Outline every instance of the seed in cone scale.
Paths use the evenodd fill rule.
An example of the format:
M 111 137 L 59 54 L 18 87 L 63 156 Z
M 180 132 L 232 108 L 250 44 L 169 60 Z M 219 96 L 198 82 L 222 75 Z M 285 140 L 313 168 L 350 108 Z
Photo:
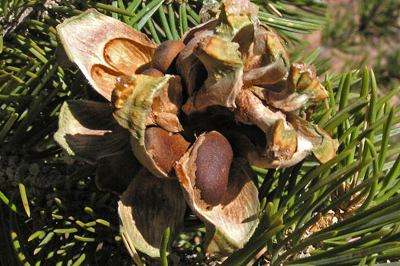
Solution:
M 196 187 L 201 191 L 201 195 L 204 201 L 212 205 L 218 205 L 221 201 L 226 191 L 228 181 L 229 171 L 233 156 L 233 154 L 231 146 L 225 137 L 216 131 L 208 133 L 198 149 L 196 163 L 197 170 L 196 171 Z

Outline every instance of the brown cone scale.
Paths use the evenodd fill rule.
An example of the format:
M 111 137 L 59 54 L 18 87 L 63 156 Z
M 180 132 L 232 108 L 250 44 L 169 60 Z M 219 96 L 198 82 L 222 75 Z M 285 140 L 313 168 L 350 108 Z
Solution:
M 179 134 L 172 134 L 165 130 L 161 128 L 157 127 L 148 127 L 145 132 L 145 145 L 147 152 L 151 155 L 153 159 L 156 163 L 165 173 L 169 173 L 175 165 L 177 161 L 181 158 L 186 151 L 190 144 Z

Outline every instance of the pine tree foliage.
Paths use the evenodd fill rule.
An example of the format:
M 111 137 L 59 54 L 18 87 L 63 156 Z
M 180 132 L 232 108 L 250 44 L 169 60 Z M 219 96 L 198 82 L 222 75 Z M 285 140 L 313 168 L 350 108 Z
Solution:
M 197 25 L 210 14 L 202 13 L 202 6 L 219 7 L 219 1 L 166 1 L 162 0 L 104 1 L 20 1 L 3 0 L 0 9 L 0 140 L 0 240 L 0 265 L 105 265 L 112 264 L 131 265 L 131 259 L 125 249 L 118 230 L 117 195 L 95 189 L 93 177 L 94 166 L 67 162 L 52 136 L 57 128 L 58 113 L 63 102 L 68 99 L 96 97 L 78 69 L 61 69 L 56 60 L 57 39 L 55 28 L 60 22 L 89 8 L 93 8 L 120 20 L 145 33 L 157 43 L 172 39 L 179 39 L 188 29 Z M 222 265 L 263 265 L 268 262 L 272 265 L 362 265 L 400 261 L 400 183 L 399 106 L 391 104 L 391 99 L 400 95 L 400 87 L 386 82 L 386 93 L 382 95 L 381 76 L 370 69 L 358 69 L 339 74 L 328 72 L 330 60 L 320 60 L 318 49 L 309 54 L 298 54 L 291 57 L 293 62 L 301 60 L 316 66 L 318 74 L 330 93 L 329 99 L 315 110 L 312 121 L 322 127 L 339 141 L 338 156 L 322 166 L 308 161 L 286 169 L 253 169 L 257 175 L 261 202 L 260 227 L 246 246 L 226 259 Z M 326 21 L 326 4 L 318 0 L 272 1 L 253 0 L 260 8 L 259 18 L 264 23 L 274 28 L 289 46 L 306 42 L 299 35 L 322 29 Z M 366 39 L 373 34 L 385 37 L 396 28 L 383 26 L 394 22 L 397 9 L 384 7 L 398 4 L 394 1 L 362 1 L 358 2 L 361 14 L 360 24 L 352 24 L 351 30 L 361 32 Z M 208 262 L 196 241 L 205 232 L 199 220 L 188 214 L 184 230 L 168 258 L 165 248 L 160 263 L 166 266 L 173 255 L 182 257 L 180 262 L 190 264 Z M 353 33 L 342 31 L 328 23 L 324 30 L 343 39 Z M 135 263 L 153 263 L 150 259 L 142 256 Z M 169 240 L 167 231 L 162 246 Z
M 400 65 L 400 56 L 399 47 L 391 44 L 397 44 L 400 40 L 398 32 L 400 29 L 400 4 L 397 0 L 373 1 L 363 1 L 352 1 L 351 4 L 354 8 L 349 9 L 348 6 L 341 5 L 337 5 L 328 12 L 326 26 L 322 34 L 322 42 L 325 49 L 332 51 L 335 57 L 339 57 L 344 61 L 347 70 L 366 64 L 373 65 L 377 80 L 382 90 L 389 90 L 399 84 L 399 76 L 394 69 L 398 69 Z

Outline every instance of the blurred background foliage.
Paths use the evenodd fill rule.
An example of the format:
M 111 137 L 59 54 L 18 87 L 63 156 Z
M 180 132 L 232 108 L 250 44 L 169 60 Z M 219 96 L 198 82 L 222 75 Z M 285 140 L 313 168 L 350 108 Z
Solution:
M 321 34 L 321 46 L 332 55 L 339 58 L 343 70 L 348 70 L 361 67 L 366 64 L 374 69 L 378 83 L 380 84 L 381 89 L 389 90 L 399 84 L 400 80 L 399 68 L 400 60 L 400 37 L 399 33 L 400 27 L 400 2 L 395 0 L 372 1 L 362 0 L 356 1 L 348 1 L 345 4 L 337 3 L 329 10 L 325 27 Z
M 315 65 L 319 76 L 330 93 L 329 109 L 323 104 L 315 112 L 312 119 L 339 140 L 338 157 L 322 166 L 307 161 L 288 169 L 270 170 L 254 168 L 258 176 L 260 199 L 263 203 L 258 231 L 246 246 L 225 260 L 223 265 L 278 265 L 282 263 L 313 265 L 370 265 L 377 263 L 394 263 L 400 259 L 400 166 L 398 137 L 400 133 L 398 112 L 400 74 L 400 3 L 396 0 L 374 0 L 342 1 L 332 7 L 321 0 L 264 1 L 253 0 L 260 8 L 259 18 L 264 23 L 274 28 L 286 42 L 293 62 L 301 60 Z M 138 0 L 128 1 L 38 0 L 34 1 L 2 0 L 0 12 L 0 265 L 133 265 L 119 235 L 117 207 L 118 195 L 98 190 L 94 184 L 94 166 L 83 164 L 64 157 L 62 150 L 57 146 L 52 137 L 57 128 L 58 110 L 66 99 L 97 97 L 77 68 L 60 68 L 55 57 L 57 43 L 55 27 L 66 18 L 76 15 L 89 8 L 93 8 L 122 21 L 145 33 L 157 43 L 170 39 L 179 39 L 187 29 L 198 24 L 209 15 L 201 7 L 218 8 L 219 1 L 192 1 Z M 192 214 L 187 213 L 186 227 L 174 245 L 168 259 L 171 265 L 213 264 L 201 252 L 200 240 L 205 229 Z M 141 255 L 143 263 L 150 265 L 159 263 Z

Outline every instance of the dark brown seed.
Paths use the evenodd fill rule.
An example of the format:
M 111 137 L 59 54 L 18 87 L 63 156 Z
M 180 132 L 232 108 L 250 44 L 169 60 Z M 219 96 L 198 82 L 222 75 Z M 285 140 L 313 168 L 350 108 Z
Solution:
M 215 206 L 219 204 L 222 200 L 227 188 L 229 173 L 229 171 L 233 156 L 232 148 L 227 139 L 221 134 L 215 131 L 213 131 L 205 135 L 205 138 L 201 144 L 197 151 L 196 168 L 197 166 L 196 174 L 196 187 L 200 190 L 203 200 L 207 203 Z
M 151 61 L 142 65 L 136 69 L 135 74 L 140 74 L 146 70 L 150 68 L 151 68 L 152 63 Z
M 155 51 L 153 57 L 152 64 L 152 68 L 158 69 L 159 70 L 163 73 L 167 73 L 170 68 L 171 65 L 180 52 L 185 46 L 186 45 L 182 42 L 177 40 L 169 40 L 164 42 L 160 45 L 158 47 Z
M 162 72 L 157 69 L 153 68 L 150 68 L 145 70 L 141 73 L 140 74 L 156 77 L 162 77 L 165 75 Z
M 175 165 L 177 161 L 181 158 L 189 147 L 190 143 L 185 140 L 180 134 L 173 134 L 161 128 L 157 127 L 148 127 L 145 132 L 145 146 L 147 151 L 153 159 L 159 168 L 165 172 L 165 173 L 169 173 Z

